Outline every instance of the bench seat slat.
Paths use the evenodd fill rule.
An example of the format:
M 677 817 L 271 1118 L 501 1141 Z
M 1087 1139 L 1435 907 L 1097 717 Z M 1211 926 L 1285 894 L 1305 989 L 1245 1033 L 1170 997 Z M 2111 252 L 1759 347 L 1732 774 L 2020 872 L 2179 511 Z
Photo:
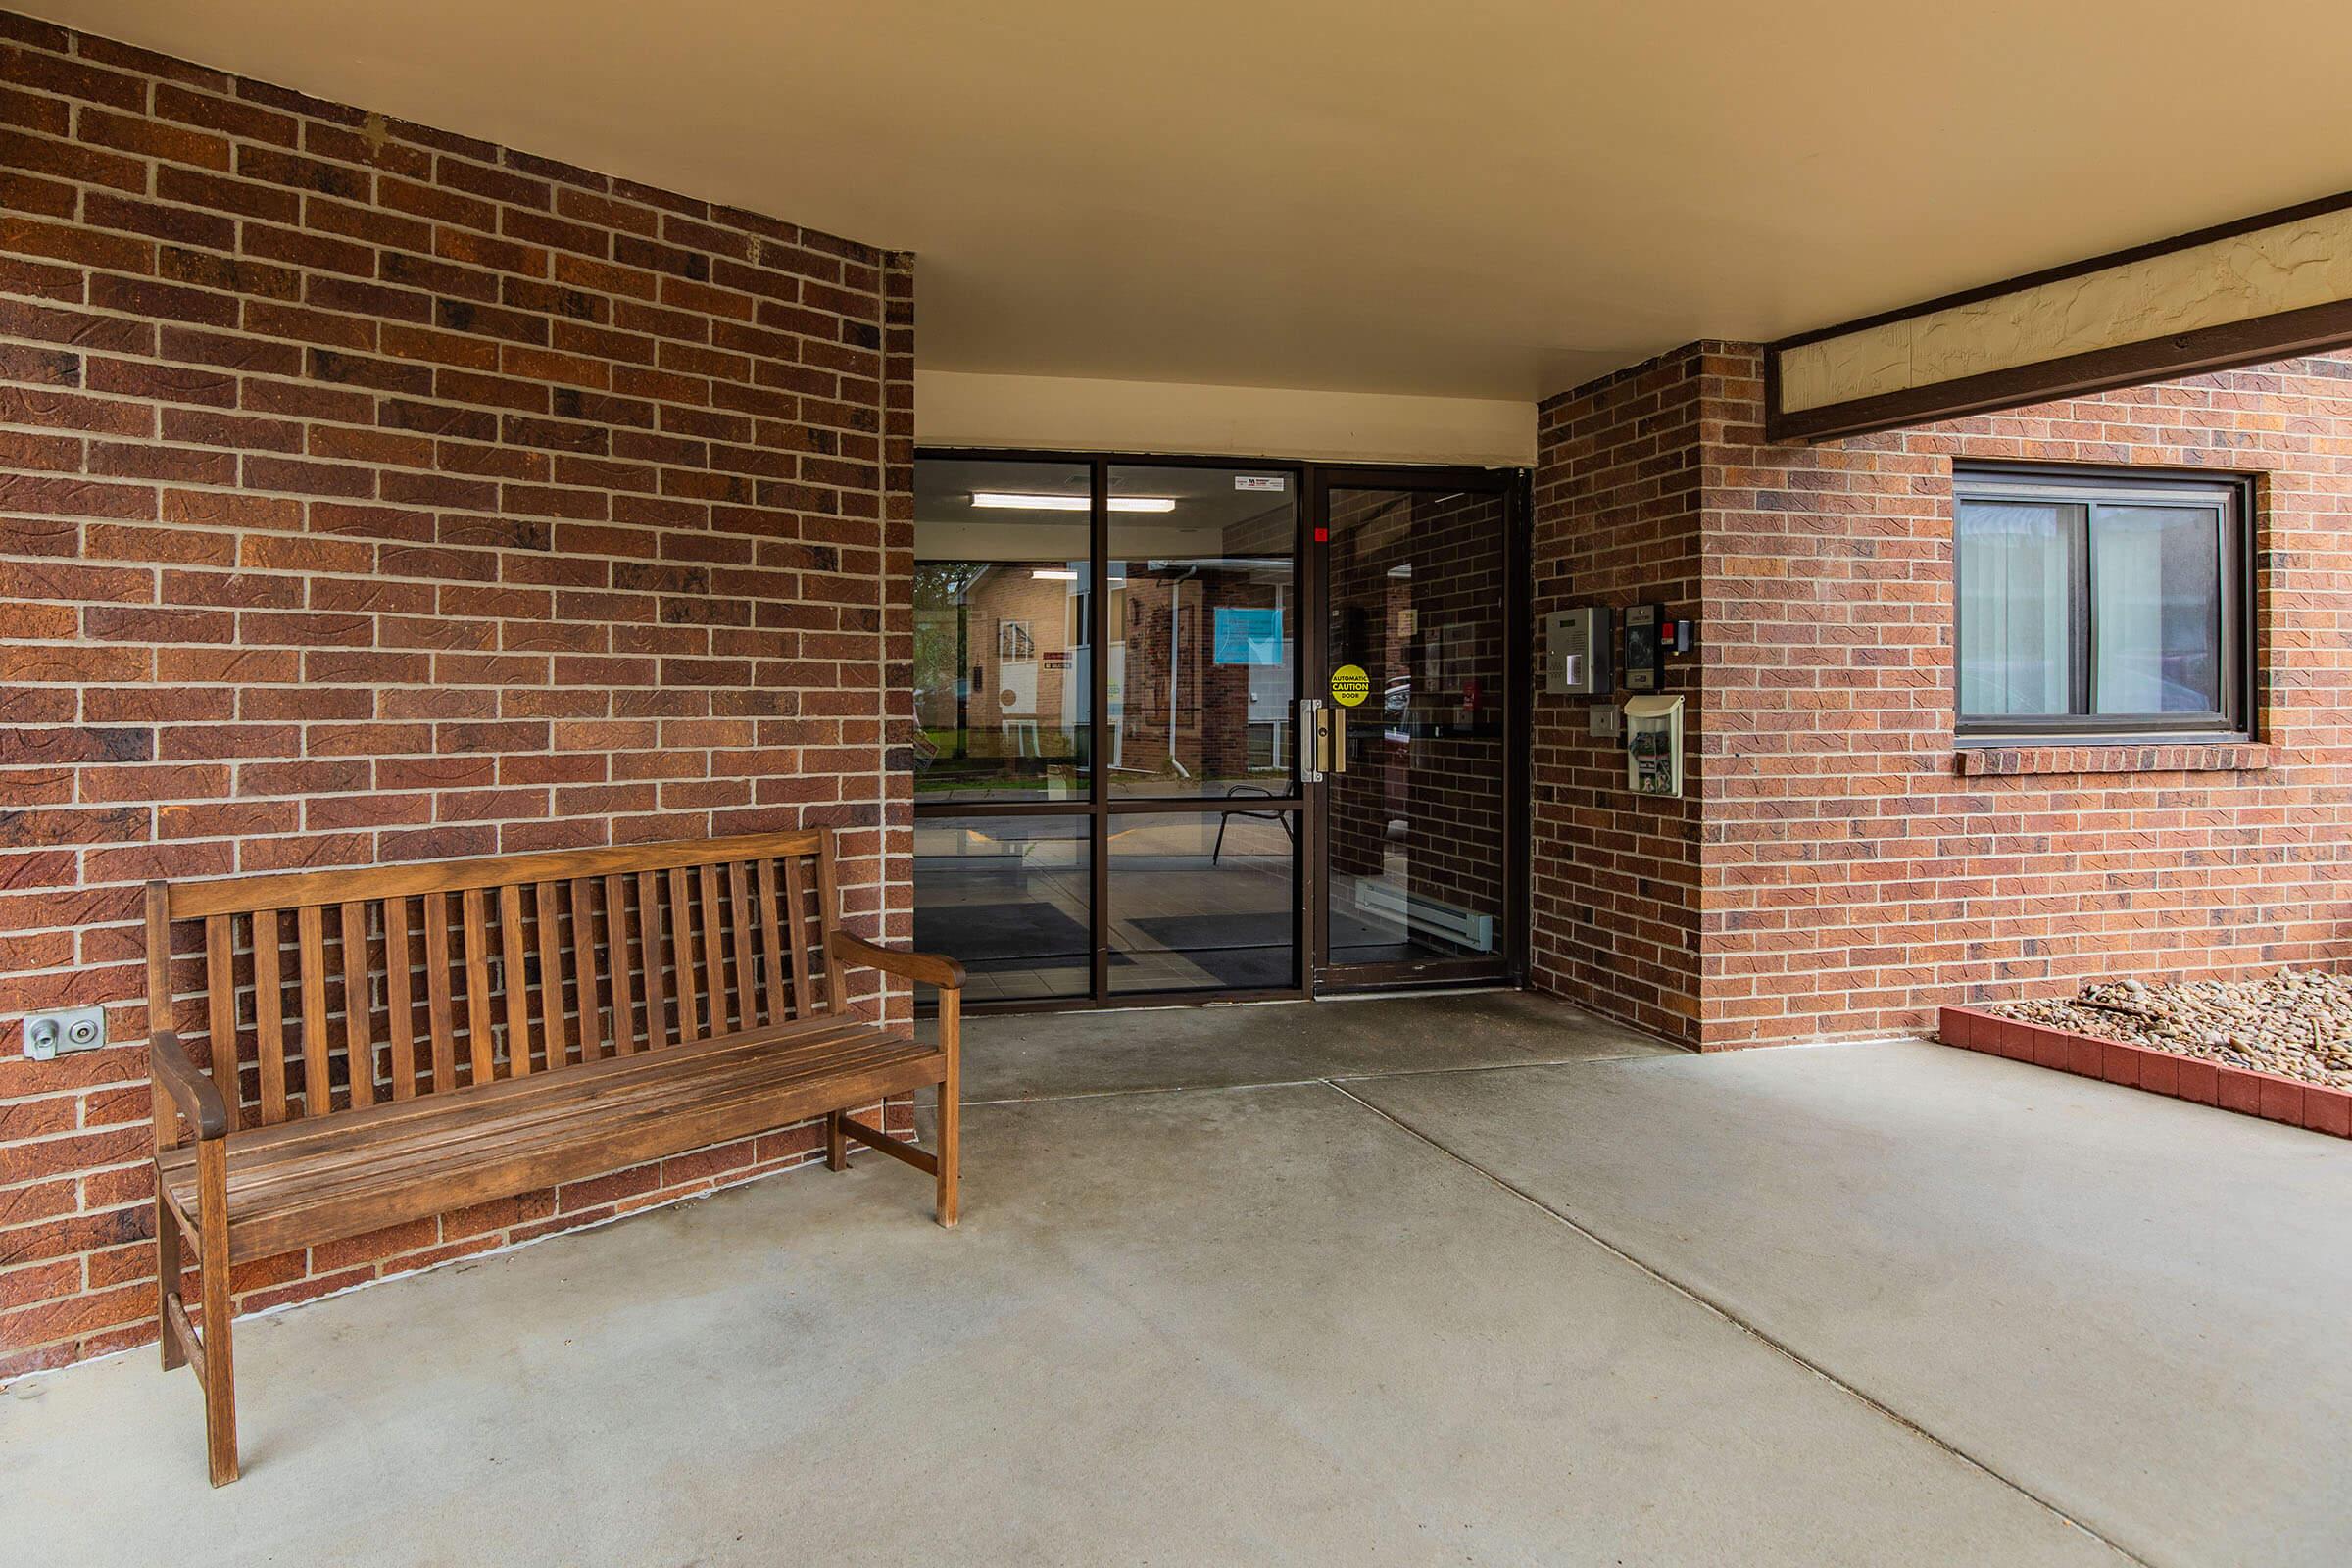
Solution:
M 758 1053 L 701 1065 L 688 1083 L 657 1079 L 505 1106 L 496 1114 L 445 1121 L 411 1122 L 363 1145 L 289 1148 L 276 1152 L 238 1184 L 232 1205 L 232 1234 L 258 1217 L 312 1213 L 396 1187 L 420 1187 L 437 1200 L 441 1180 L 525 1151 L 561 1149 L 588 1141 L 603 1146 L 624 1121 L 631 1124 L 734 1104 L 822 1076 L 828 1080 L 919 1059 L 877 1039 L 811 1059 L 780 1060 Z
M 593 1062 L 564 1072 L 503 1080 L 444 1095 L 387 1102 L 315 1122 L 297 1121 L 233 1133 L 228 1152 L 229 1256 L 233 1262 L 312 1246 L 472 1203 L 604 1172 L 941 1082 L 945 1054 L 897 1032 L 827 1018 Z M 161 1175 L 174 1202 L 196 1209 L 194 1150 L 185 1148 L 159 1153 Z

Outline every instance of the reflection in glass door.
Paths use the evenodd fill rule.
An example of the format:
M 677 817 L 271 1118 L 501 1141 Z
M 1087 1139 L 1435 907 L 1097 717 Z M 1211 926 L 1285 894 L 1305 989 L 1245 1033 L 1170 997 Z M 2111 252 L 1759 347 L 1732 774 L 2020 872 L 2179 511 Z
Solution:
M 1324 545 L 1320 676 L 1332 733 L 1330 762 L 1319 785 L 1319 975 L 1332 987 L 1504 977 L 1511 970 L 1516 882 L 1507 853 L 1514 839 L 1509 579 L 1513 511 L 1508 487 L 1435 474 L 1405 482 L 1351 484 L 1332 474 L 1319 487 L 1318 534 Z
M 1289 990 L 1299 985 L 1297 850 L 1299 811 L 1295 776 L 1297 483 L 1289 472 L 1198 466 L 1119 465 L 1108 469 L 1108 687 L 1106 975 L 1110 993 Z
M 1049 462 L 919 462 L 916 466 L 912 698 L 914 727 L 898 754 L 912 780 L 916 946 L 959 956 L 974 974 L 974 999 L 1031 1004 L 1089 996 L 1093 982 L 1093 848 L 1086 815 L 1093 783 L 1088 596 L 1093 574 L 1091 466 L 1082 460 Z
M 1035 1004 L 1213 994 L 1299 995 L 1302 983 L 1297 712 L 1300 468 L 1173 461 L 1051 460 L 980 454 L 927 455 L 915 464 L 913 731 L 900 757 L 913 776 L 915 945 L 964 961 L 973 1004 Z

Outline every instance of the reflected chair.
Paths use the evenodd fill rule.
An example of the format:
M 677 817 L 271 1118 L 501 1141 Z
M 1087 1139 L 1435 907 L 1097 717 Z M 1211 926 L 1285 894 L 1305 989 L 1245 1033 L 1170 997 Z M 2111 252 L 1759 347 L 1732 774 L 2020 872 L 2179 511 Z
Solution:
M 1296 831 L 1291 812 L 1283 810 L 1254 810 L 1237 808 L 1220 808 L 1219 828 L 1212 849 L 1212 866 L 1218 862 L 1230 818 L 1237 816 L 1277 821 L 1287 838 L 1296 843 Z M 1231 800 L 1239 798 L 1274 799 L 1273 792 L 1263 787 L 1237 783 L 1226 790 L 1225 798 Z

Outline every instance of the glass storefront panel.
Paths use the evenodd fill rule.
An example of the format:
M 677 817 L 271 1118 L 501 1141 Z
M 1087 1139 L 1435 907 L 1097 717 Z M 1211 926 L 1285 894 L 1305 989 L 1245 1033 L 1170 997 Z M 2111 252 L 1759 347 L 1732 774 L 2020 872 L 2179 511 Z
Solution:
M 1113 815 L 1109 820 L 1109 981 L 1112 992 L 1285 988 L 1298 983 L 1294 918 L 1297 813 L 1237 807 L 1212 811 Z
M 919 461 L 915 467 L 914 702 L 918 732 L 912 751 L 915 800 L 925 803 L 1083 799 L 1087 792 L 1091 658 L 1088 613 L 1092 570 L 1089 465 L 956 459 Z
M 1525 896 L 1510 847 L 1517 819 L 1509 737 L 1515 495 L 1502 474 L 1139 458 L 1008 456 L 935 452 L 916 461 L 913 697 L 919 734 L 896 755 L 913 774 L 915 946 L 963 960 L 976 1005 L 1339 989 L 1505 976 L 1513 954 L 1512 906 Z
M 968 969 L 967 999 L 978 1003 L 1087 996 L 1091 985 L 1089 817 L 1077 816 L 925 817 L 914 823 L 914 950 L 956 956 Z
M 1295 578 L 1298 503 L 1294 476 L 1270 469 L 1163 466 L 1113 466 L 1108 485 L 1109 723 L 1106 742 L 1110 792 L 1121 797 L 1267 799 L 1292 795 L 1296 765 L 1294 651 L 1298 628 Z

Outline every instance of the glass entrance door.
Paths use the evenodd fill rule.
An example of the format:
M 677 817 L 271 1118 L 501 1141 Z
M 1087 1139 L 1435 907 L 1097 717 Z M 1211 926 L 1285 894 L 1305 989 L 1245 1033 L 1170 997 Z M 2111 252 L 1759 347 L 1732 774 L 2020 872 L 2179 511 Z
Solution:
M 1113 999 L 1174 993 L 1295 991 L 1302 982 L 1298 949 L 1297 738 L 1298 488 L 1295 474 L 1270 468 L 1121 464 L 1108 466 L 1106 653 L 1104 988 Z
M 1313 698 L 1325 706 L 1311 720 L 1321 740 L 1313 760 L 1315 972 L 1318 990 L 1501 979 L 1512 973 L 1524 868 L 1517 865 L 1516 786 L 1523 777 L 1524 724 L 1512 677 L 1519 596 L 1510 572 L 1516 495 L 1506 476 L 1483 472 L 1321 470 L 1313 497 L 1320 595 Z
M 1496 470 L 1336 467 L 1221 460 L 931 451 L 916 460 L 910 723 L 893 745 L 913 796 L 914 945 L 962 959 L 973 1007 L 1028 1008 L 1306 995 L 1313 991 L 1508 979 L 1518 968 L 1526 896 L 1526 563 L 1521 479 Z

